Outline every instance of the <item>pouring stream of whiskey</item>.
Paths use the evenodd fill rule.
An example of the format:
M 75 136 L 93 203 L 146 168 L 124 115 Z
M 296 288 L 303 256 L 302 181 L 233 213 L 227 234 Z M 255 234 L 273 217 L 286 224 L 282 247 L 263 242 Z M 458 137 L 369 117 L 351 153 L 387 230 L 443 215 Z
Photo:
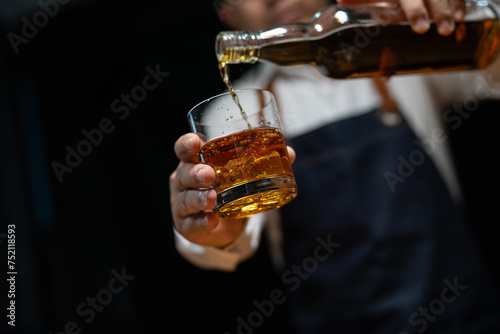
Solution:
M 230 92 L 234 101 L 240 109 L 241 115 L 245 121 L 249 130 L 252 128 L 250 124 L 246 113 L 242 107 L 240 103 L 239 99 L 230 81 L 229 76 L 229 69 L 226 62 L 221 61 L 218 66 L 219 66 L 220 73 L 223 80 Z

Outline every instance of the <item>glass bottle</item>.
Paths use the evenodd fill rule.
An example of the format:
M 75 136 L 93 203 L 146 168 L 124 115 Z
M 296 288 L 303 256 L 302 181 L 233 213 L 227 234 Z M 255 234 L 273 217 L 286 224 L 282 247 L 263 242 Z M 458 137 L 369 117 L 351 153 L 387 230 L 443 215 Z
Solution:
M 216 53 L 220 67 L 235 63 L 254 63 L 258 61 L 268 61 L 281 65 L 313 64 L 323 74 L 336 79 L 418 73 L 425 73 L 474 69 L 481 69 L 489 65 L 497 57 L 500 40 L 500 24 L 498 14 L 487 1 L 468 1 L 466 5 L 465 18 L 460 22 L 456 22 L 454 32 L 447 36 L 439 36 L 434 21 L 426 33 L 420 34 L 414 33 L 401 11 L 386 3 L 367 4 L 349 7 L 331 6 L 316 14 L 311 22 L 286 24 L 255 32 L 249 31 L 223 31 L 216 36 Z

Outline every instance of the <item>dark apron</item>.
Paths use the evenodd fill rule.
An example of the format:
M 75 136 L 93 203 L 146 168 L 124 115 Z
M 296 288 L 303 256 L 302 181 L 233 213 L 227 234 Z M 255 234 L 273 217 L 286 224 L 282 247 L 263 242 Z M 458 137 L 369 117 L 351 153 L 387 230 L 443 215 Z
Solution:
M 499 299 L 492 280 L 488 277 L 461 210 L 457 207 L 431 159 L 424 151 L 413 133 L 405 122 L 392 128 L 381 125 L 374 111 L 363 115 L 334 123 L 294 139 L 290 143 L 297 153 L 297 159 L 293 166 L 300 194 L 293 202 L 282 208 L 286 268 L 281 278 L 284 285 L 294 333 L 308 334 L 323 333 L 401 334 L 406 333 L 500 333 Z

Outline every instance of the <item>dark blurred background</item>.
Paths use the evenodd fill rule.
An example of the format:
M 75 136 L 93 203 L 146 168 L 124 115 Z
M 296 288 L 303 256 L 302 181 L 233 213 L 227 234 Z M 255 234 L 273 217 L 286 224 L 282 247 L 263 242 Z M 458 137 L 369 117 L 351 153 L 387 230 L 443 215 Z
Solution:
M 278 286 L 267 279 L 273 275 L 266 256 L 247 262 L 237 274 L 203 271 L 192 266 L 177 254 L 174 247 L 169 204 L 168 178 L 178 163 L 172 147 L 178 136 L 188 131 L 186 113 L 197 103 L 224 90 L 214 52 L 215 35 L 222 29 L 213 1 L 175 1 L 83 0 L 61 1 L 1 0 L 0 5 L 0 216 L 1 226 L 0 235 L 2 259 L 0 304 L 2 333 L 15 328 L 7 325 L 7 232 L 7 224 L 16 225 L 16 332 L 21 333 L 145 333 L 155 329 L 168 333 L 236 333 L 238 316 L 244 316 L 254 309 L 253 300 L 267 299 L 272 288 Z M 280 318 L 274 317 L 262 325 L 262 330 Z M 79 158 L 71 151 L 83 153 Z
M 16 256 L 16 327 L 7 326 L 7 266 L 1 265 L 1 332 L 35 333 L 146 333 L 155 329 L 167 333 L 236 333 L 240 317 L 245 318 L 256 308 L 252 301 L 268 299 L 271 291 L 279 286 L 266 253 L 265 242 L 257 256 L 242 264 L 236 273 L 211 272 L 194 268 L 175 252 L 169 205 L 168 177 L 178 164 L 172 147 L 178 136 L 188 131 L 185 115 L 194 104 L 224 90 L 214 53 L 214 37 L 224 27 L 218 19 L 216 1 L 42 0 L 0 0 L 0 244 L 2 263 L 7 264 L 7 224 L 15 224 Z M 497 169 L 490 161 L 498 146 L 494 126 L 499 120 L 498 103 L 492 102 L 470 117 L 459 130 L 452 133 L 452 142 L 465 188 L 471 214 L 482 218 L 474 228 L 488 257 L 497 239 L 491 231 L 498 219 L 492 216 L 498 196 L 486 196 L 485 191 L 498 183 Z M 277 308 L 254 333 L 287 332 L 281 306 Z M 237 77 L 245 68 L 235 68 L 231 73 Z

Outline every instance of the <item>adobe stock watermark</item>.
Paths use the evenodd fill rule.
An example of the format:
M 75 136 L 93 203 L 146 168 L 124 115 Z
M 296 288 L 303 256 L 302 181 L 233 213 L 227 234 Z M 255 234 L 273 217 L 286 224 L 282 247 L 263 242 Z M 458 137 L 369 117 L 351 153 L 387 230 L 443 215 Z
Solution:
M 302 282 L 310 277 L 310 274 L 316 271 L 320 263 L 326 261 L 335 251 L 342 244 L 332 242 L 330 234 L 324 239 L 320 237 L 316 238 L 318 244 L 315 248 L 312 255 L 303 259 L 300 264 L 294 264 L 288 269 L 283 272 L 281 276 L 281 280 L 285 287 L 293 292 L 300 288 Z M 270 317 L 274 314 L 276 307 L 282 304 L 286 301 L 286 297 L 285 293 L 282 289 L 276 288 L 269 293 L 269 298 L 261 301 L 255 300 L 252 303 L 255 309 L 248 314 L 245 318 L 239 315 L 236 319 L 237 323 L 236 334 L 252 334 L 256 328 L 262 326 L 266 318 Z M 223 334 L 229 334 L 227 331 Z
M 51 18 L 55 17 L 60 12 L 60 6 L 68 4 L 71 0 L 39 0 L 38 3 L 40 10 L 36 11 L 30 19 L 24 15 L 21 19 L 22 25 L 19 34 L 12 32 L 7 33 L 7 37 L 15 53 L 18 54 L 22 45 L 27 45 L 29 41 L 36 37 L 41 29 L 47 25 Z
M 396 186 L 400 183 L 404 183 L 415 171 L 420 166 L 430 157 L 435 153 L 438 146 L 444 144 L 449 138 L 446 128 L 437 127 L 432 130 L 429 137 L 421 139 L 416 139 L 414 142 L 416 148 L 410 152 L 407 156 L 399 155 L 397 159 L 399 163 L 395 171 L 386 170 L 383 175 L 391 192 L 396 191 Z M 444 111 L 442 117 L 443 123 L 452 131 L 457 130 L 462 125 L 464 120 L 470 117 L 474 111 L 478 110 L 481 101 L 499 95 L 500 89 L 500 82 L 495 82 L 492 74 L 485 76 L 478 76 L 476 80 L 474 94 L 465 97 L 462 103 L 456 103 Z
M 75 311 L 78 316 L 81 317 L 85 324 L 89 324 L 96 318 L 97 314 L 103 311 L 113 300 L 115 296 L 120 293 L 129 285 L 131 281 L 135 279 L 135 276 L 126 273 L 125 266 L 119 272 L 112 268 L 111 273 L 112 277 L 109 281 L 106 287 L 98 291 L 94 297 L 89 296 L 77 306 Z M 50 332 L 48 334 L 78 334 L 82 332 L 82 329 L 80 325 L 77 321 L 71 320 L 66 323 L 63 330 L 54 333 Z
M 458 283 L 458 277 L 455 277 L 452 282 L 447 279 L 443 280 L 445 286 L 441 291 L 440 296 L 430 301 L 426 307 L 419 307 L 417 311 L 413 312 L 408 319 L 410 325 L 414 327 L 417 333 L 423 333 L 428 328 L 429 324 L 435 321 L 439 315 L 440 315 L 446 310 L 446 306 L 456 301 L 457 299 L 469 286 L 460 284 Z M 408 331 L 402 331 L 398 334 L 410 334 Z
M 93 152 L 94 148 L 102 144 L 106 135 L 113 133 L 117 126 L 110 117 L 105 117 L 101 119 L 96 127 L 92 129 L 84 129 L 80 132 L 83 138 L 75 146 L 65 145 L 66 156 L 63 162 L 53 161 L 51 166 L 59 182 L 63 182 L 65 173 L 71 173 L 83 162 L 83 158 L 87 157 Z M 148 93 L 157 88 L 169 74 L 168 72 L 162 72 L 158 63 L 154 68 L 146 66 L 145 70 L 147 73 L 143 78 L 140 84 L 135 86 L 127 93 L 122 93 L 119 98 L 112 101 L 110 105 L 111 112 L 117 115 L 118 119 L 121 121 L 125 120 L 130 114 L 131 110 L 135 109 L 147 98 Z

